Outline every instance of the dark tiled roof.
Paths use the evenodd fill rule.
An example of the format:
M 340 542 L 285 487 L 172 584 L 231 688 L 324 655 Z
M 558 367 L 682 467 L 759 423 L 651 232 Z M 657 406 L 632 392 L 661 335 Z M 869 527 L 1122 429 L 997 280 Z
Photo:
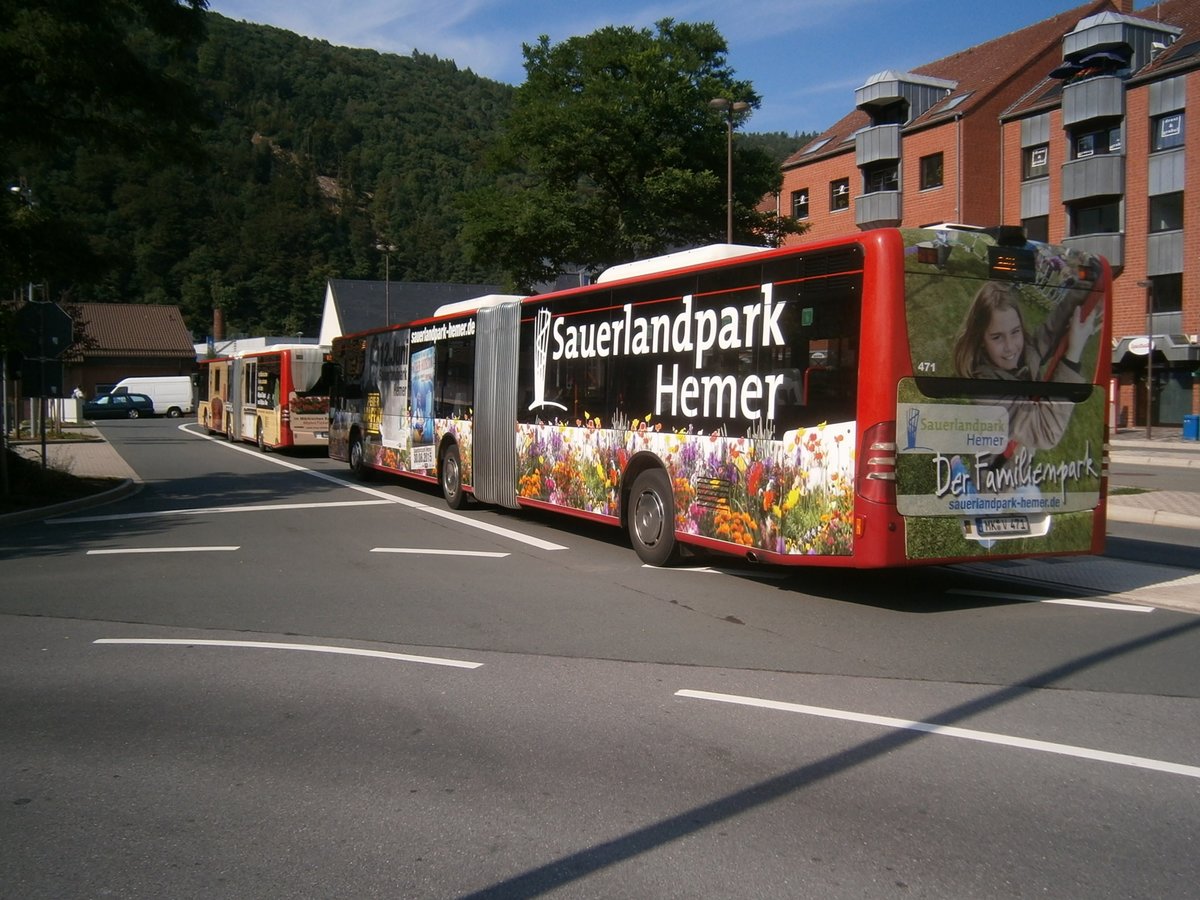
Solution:
M 388 282 L 377 281 L 339 279 L 328 281 L 343 334 L 349 334 L 386 325 L 388 309 L 392 324 L 430 317 L 439 306 L 503 291 L 499 285 L 408 282 Z
M 195 350 L 191 333 L 185 326 L 179 307 L 169 305 L 96 303 L 70 303 L 67 308 L 76 315 L 87 337 L 87 344 L 80 355 L 86 358 L 109 357 L 165 358 L 184 358 L 190 360 L 195 359 Z
M 948 116 L 964 114 L 987 101 L 995 90 L 1027 67 L 1049 47 L 1058 44 L 1080 19 L 1114 7 L 1112 0 L 1093 0 L 1088 3 L 988 42 L 983 43 L 911 70 L 911 74 L 956 82 L 957 86 L 945 99 L 905 126 L 906 130 L 933 124 Z M 855 109 L 783 163 L 784 169 L 854 147 L 847 142 L 858 130 L 871 124 L 867 112 Z M 953 100 L 963 95 L 970 95 L 951 107 Z M 806 153 L 807 148 L 819 145 L 819 149 Z
M 1193 0 L 1165 0 L 1134 12 L 1134 16 L 1183 29 L 1175 41 L 1135 74 L 1131 81 L 1167 77 L 1174 72 L 1200 67 L 1200 4 Z

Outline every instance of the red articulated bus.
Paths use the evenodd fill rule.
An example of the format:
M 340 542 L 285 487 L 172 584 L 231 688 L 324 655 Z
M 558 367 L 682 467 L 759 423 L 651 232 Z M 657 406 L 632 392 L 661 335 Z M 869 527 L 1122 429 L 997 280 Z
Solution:
M 1105 530 L 1111 272 L 1103 259 L 1070 248 L 1030 242 L 1017 229 L 967 230 L 949 227 L 883 230 L 773 250 L 720 245 L 610 269 L 593 285 L 521 298 L 492 296 L 442 309 L 434 318 L 338 338 L 333 344 L 329 453 L 360 473 L 376 469 L 439 483 L 448 505 L 459 508 L 470 494 L 485 503 L 556 511 L 623 526 L 643 561 L 663 565 L 689 546 L 773 564 L 880 567 L 1102 552 Z

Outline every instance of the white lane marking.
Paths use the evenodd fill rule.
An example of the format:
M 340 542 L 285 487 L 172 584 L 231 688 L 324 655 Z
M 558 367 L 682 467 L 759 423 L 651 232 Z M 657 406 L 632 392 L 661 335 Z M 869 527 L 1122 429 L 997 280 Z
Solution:
M 303 644 L 251 641 L 211 640 L 168 639 L 111 638 L 94 640 L 95 644 L 194 646 L 286 650 L 369 657 L 450 667 L 473 669 L 481 667 L 482 663 L 451 659 L 421 656 L 366 649 Z
M 437 549 L 409 548 L 377 547 L 371 549 L 371 553 L 385 553 L 423 555 L 460 556 L 490 558 L 505 558 L 511 554 L 505 552 Z
M 159 517 L 168 516 L 184 516 L 252 512 L 281 511 L 373 505 L 384 505 L 387 501 L 379 500 L 361 500 L 357 501 L 336 501 L 313 503 L 275 504 L 173 509 L 136 513 L 83 517 L 59 518 L 47 520 L 51 524 L 70 524 Z
M 1110 763 L 1196 778 L 1200 778 L 1200 767 L 1070 745 L 918 721 L 865 714 L 856 712 L 704 691 L 679 690 L 676 696 L 763 708 L 931 734 Z
M 422 503 L 399 497 L 319 471 L 306 468 L 273 455 L 265 455 L 252 448 L 231 444 L 214 436 L 199 434 L 191 430 L 190 423 L 186 423 L 178 429 L 190 435 L 212 441 L 263 460 L 382 500 L 431 515 L 448 519 L 458 524 L 476 528 L 497 536 L 545 550 L 568 550 L 568 547 L 485 522 L 462 516 L 451 511 L 428 506 Z
M 196 546 L 132 548 L 88 550 L 86 555 L 107 555 L 130 554 L 203 552 L 224 551 L 234 551 L 239 550 L 240 546 Z
M 473 527 L 497 536 L 545 550 L 556 551 L 569 550 L 567 546 L 559 544 L 499 526 L 465 517 L 448 510 L 415 503 L 411 506 L 426 514 L 451 520 L 457 524 Z
M 708 567 L 666 566 L 657 566 L 649 564 L 643 564 L 642 568 L 667 572 L 679 572 L 722 575 L 734 577 L 741 577 L 775 579 L 789 578 L 790 572 L 778 572 L 766 570 L 751 570 Z
M 1006 592 L 999 592 L 965 589 L 951 589 L 946 592 L 953 594 L 1029 602 L 1033 602 L 1105 609 L 1116 611 L 1142 613 L 1154 612 L 1156 608 L 1129 604 L 1073 598 L 1050 598 Z

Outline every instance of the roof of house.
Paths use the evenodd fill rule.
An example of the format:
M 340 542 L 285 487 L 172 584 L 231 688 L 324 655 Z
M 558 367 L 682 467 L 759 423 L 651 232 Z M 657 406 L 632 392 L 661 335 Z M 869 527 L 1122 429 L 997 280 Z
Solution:
M 86 344 L 78 355 L 85 358 L 108 357 L 161 358 L 168 359 L 182 358 L 192 360 L 195 356 L 192 334 L 185 325 L 179 307 L 171 305 L 98 303 L 85 302 L 69 304 L 69 311 L 74 314 L 86 337 Z
M 1063 36 L 1082 18 L 1112 7 L 1112 0 L 1092 0 L 1088 3 L 990 41 L 985 42 L 914 69 L 905 75 L 916 76 L 919 83 L 928 83 L 931 78 L 956 84 L 945 98 L 905 125 L 905 130 L 920 128 L 964 114 L 983 104 L 1015 74 L 1021 72 L 1052 45 L 1060 44 Z M 854 149 L 853 136 L 872 122 L 868 113 L 860 109 L 855 109 L 786 160 L 782 166 L 786 169 L 822 157 Z
M 337 279 L 328 283 L 343 334 L 350 334 L 387 325 L 389 317 L 392 324 L 410 321 L 430 316 L 442 305 L 489 294 L 500 293 L 502 289 L 497 285 L 380 281 Z
M 1139 21 L 1159 22 L 1181 30 L 1180 36 L 1129 77 L 1129 85 L 1169 77 L 1175 73 L 1200 67 L 1200 5 L 1193 0 L 1165 0 L 1129 15 L 1110 13 L 1096 16 L 1096 21 L 1119 21 L 1135 24 Z M 1057 107 L 1061 102 L 1065 80 L 1060 77 L 1053 77 L 1047 72 L 1047 77 L 1030 89 L 1027 94 L 1002 113 L 1002 119 L 1018 118 Z

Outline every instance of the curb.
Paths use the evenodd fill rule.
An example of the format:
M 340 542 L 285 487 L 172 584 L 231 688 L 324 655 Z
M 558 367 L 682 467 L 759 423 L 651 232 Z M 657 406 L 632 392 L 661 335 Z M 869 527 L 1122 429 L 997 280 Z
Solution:
M 1193 516 L 1161 510 L 1124 506 L 1112 503 L 1110 497 L 1106 518 L 1113 521 L 1178 528 L 1196 529 L 1200 527 L 1200 516 Z
M 124 479 L 113 488 L 83 497 L 49 506 L 29 509 L 0 515 L 0 527 L 51 518 L 68 513 L 103 505 L 128 497 L 140 491 L 142 484 L 132 479 Z
M 1110 451 L 1110 462 L 1122 462 L 1127 465 L 1179 467 L 1200 469 L 1200 457 L 1194 458 L 1175 456 L 1138 454 L 1126 451 Z

